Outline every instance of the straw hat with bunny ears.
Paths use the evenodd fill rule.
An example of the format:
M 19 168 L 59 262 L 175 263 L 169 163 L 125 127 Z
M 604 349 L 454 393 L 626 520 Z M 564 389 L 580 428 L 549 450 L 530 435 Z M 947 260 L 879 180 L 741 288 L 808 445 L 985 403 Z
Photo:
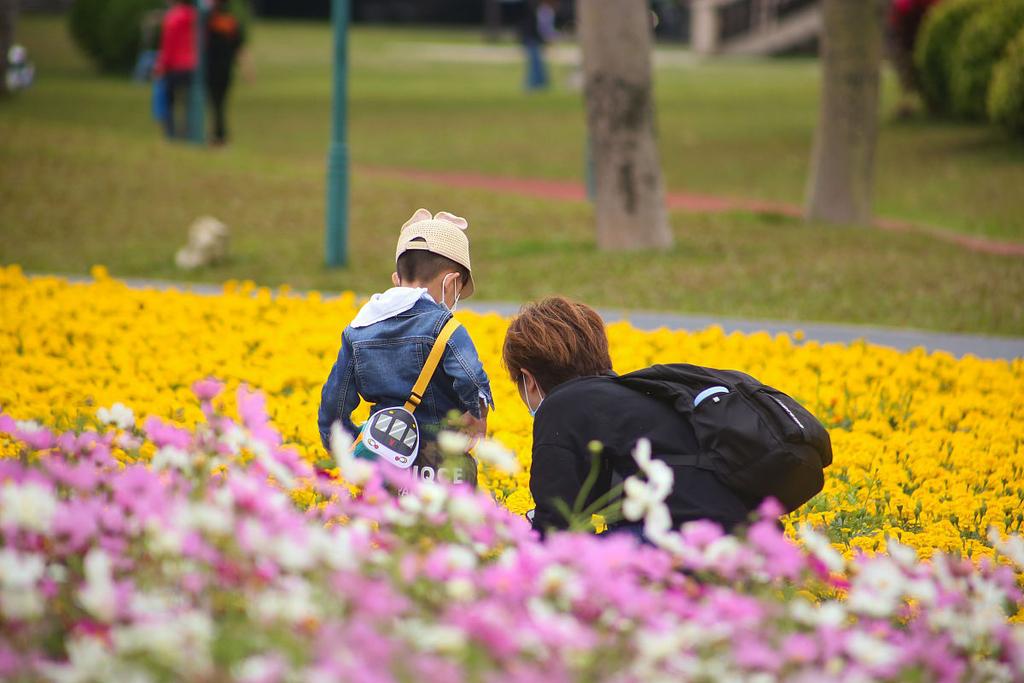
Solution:
M 472 276 L 468 238 L 465 232 L 468 227 L 468 220 L 444 211 L 432 215 L 426 208 L 419 208 L 402 227 L 396 250 L 396 261 L 405 252 L 411 250 L 423 250 L 443 256 L 466 268 L 470 275 L 461 292 L 461 298 L 465 299 L 471 296 L 474 290 L 474 280 Z

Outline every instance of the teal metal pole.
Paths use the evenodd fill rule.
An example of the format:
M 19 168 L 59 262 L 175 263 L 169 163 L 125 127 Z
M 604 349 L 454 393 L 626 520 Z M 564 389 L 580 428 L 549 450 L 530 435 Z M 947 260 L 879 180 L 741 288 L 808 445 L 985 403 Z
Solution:
M 189 139 L 194 143 L 200 145 L 205 144 L 206 137 L 205 104 L 206 60 L 206 36 L 207 20 L 209 9 L 209 0 L 198 0 L 197 5 L 196 43 L 197 63 L 191 84 L 189 101 L 188 120 Z
M 333 94 L 332 111 L 332 131 L 328 159 L 326 230 L 325 241 L 325 260 L 328 267 L 346 266 L 348 261 L 347 244 L 349 187 L 349 165 L 347 139 L 347 41 L 350 5 L 349 0 L 332 0 L 332 17 L 334 37 Z

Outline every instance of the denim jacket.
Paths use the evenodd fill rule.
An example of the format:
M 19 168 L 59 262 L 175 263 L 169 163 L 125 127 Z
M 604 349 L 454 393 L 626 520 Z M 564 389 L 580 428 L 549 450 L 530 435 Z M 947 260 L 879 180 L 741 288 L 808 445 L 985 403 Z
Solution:
M 372 404 L 371 413 L 383 408 L 403 405 L 408 398 L 437 336 L 451 315 L 446 309 L 428 298 L 421 298 L 408 310 L 366 327 L 345 329 L 339 354 L 322 390 L 318 419 L 320 435 L 325 448 L 329 448 L 330 427 L 337 420 L 354 436 L 359 430 L 350 418 L 359 403 L 360 396 Z M 446 350 L 415 413 L 425 436 L 435 430 L 452 410 L 468 412 L 479 418 L 481 399 L 493 408 L 493 400 L 488 379 L 468 332 L 461 325 L 448 341 Z

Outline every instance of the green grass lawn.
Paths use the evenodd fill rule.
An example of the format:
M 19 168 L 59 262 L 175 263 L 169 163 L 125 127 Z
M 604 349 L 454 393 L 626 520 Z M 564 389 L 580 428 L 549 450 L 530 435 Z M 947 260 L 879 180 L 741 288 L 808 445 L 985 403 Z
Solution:
M 438 43 L 477 45 L 475 34 L 359 28 L 352 35 L 351 155 L 354 162 L 350 268 L 333 272 L 321 267 L 326 142 L 329 133 L 330 33 L 326 24 L 256 24 L 252 33 L 253 82 L 239 82 L 233 102 L 233 147 L 219 151 L 166 144 L 150 119 L 147 87 L 95 75 L 70 44 L 60 20 L 25 17 L 19 32 L 38 65 L 36 87 L 0 107 L 0 262 L 16 262 L 31 270 L 83 273 L 92 263 L 105 263 L 117 275 L 180 278 L 172 259 L 192 218 L 210 212 L 233 227 L 232 262 L 188 276 L 194 279 L 252 278 L 262 283 L 371 292 L 387 286 L 397 228 L 420 205 L 468 216 L 480 299 L 517 301 L 559 291 L 598 305 L 706 312 L 735 316 L 860 322 L 1024 335 L 1024 259 L 971 253 L 922 236 L 803 225 L 797 221 L 752 215 L 672 216 L 678 246 L 667 254 L 608 255 L 594 249 L 589 205 L 538 201 L 363 174 L 360 168 L 385 167 L 475 171 L 513 176 L 578 179 L 582 174 L 584 128 L 579 95 L 562 88 L 529 98 L 519 91 L 520 67 L 515 63 L 461 63 L 423 58 Z M 816 112 L 817 68 L 811 60 L 718 62 L 658 69 L 659 135 L 669 189 L 800 202 Z M 1024 147 L 993 128 L 919 122 L 885 124 L 879 151 L 878 210 L 883 215 L 932 223 L 948 229 L 1024 241 Z M 554 72 L 561 81 L 570 69 L 561 65 Z

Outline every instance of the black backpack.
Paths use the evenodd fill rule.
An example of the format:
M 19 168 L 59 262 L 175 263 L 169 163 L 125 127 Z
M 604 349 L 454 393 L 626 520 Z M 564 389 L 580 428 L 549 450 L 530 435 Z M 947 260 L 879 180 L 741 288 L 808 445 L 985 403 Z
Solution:
M 820 492 L 824 483 L 823 469 L 832 463 L 832 453 L 829 432 L 812 414 L 791 397 L 741 372 L 707 368 L 686 364 L 655 365 L 620 377 L 616 380 L 627 387 L 668 403 L 693 426 L 700 448 L 698 454 L 654 456 L 672 465 L 693 466 L 715 472 L 724 484 L 740 493 L 756 498 L 775 497 L 790 512 Z

